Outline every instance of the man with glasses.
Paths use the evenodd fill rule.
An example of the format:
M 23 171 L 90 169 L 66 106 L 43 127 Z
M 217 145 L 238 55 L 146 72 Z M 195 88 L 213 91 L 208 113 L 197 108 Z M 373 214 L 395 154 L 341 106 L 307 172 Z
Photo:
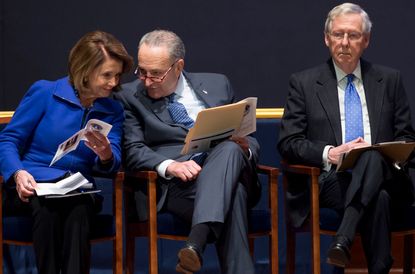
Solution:
M 368 150 L 362 153 L 352 169 L 342 172 L 336 172 L 336 167 L 342 154 L 355 148 L 383 142 L 396 141 L 415 141 L 415 133 L 411 125 L 410 110 L 400 74 L 397 70 L 369 63 L 360 57 L 369 44 L 372 23 L 367 14 L 359 5 L 344 3 L 334 8 L 329 12 L 325 25 L 325 42 L 332 56 L 327 62 L 317 67 L 293 74 L 290 79 L 289 92 L 282 120 L 278 149 L 285 160 L 291 163 L 303 164 L 321 167 L 321 174 L 319 178 L 320 192 L 320 207 L 331 208 L 337 211 L 342 219 L 333 242 L 329 249 L 327 258 L 328 263 L 344 268 L 350 260 L 350 247 L 357 231 L 361 233 L 363 245 L 367 261 L 369 273 L 388 273 L 393 263 L 390 250 L 391 241 L 390 237 L 391 213 L 392 209 L 395 217 L 403 212 L 402 208 L 413 203 L 413 187 L 404 167 L 397 167 L 376 151 Z M 298 180 L 289 183 L 287 199 L 292 225 L 301 226 L 309 213 L 309 187 L 307 182 Z
M 125 84 L 116 96 L 124 105 L 126 116 L 124 128 L 124 142 L 126 166 L 130 170 L 139 169 L 156 170 L 159 176 L 159 194 L 158 209 L 171 212 L 193 226 L 186 244 L 178 253 L 179 260 L 175 270 L 181 273 L 191 273 L 199 271 L 202 265 L 202 255 L 207 242 L 215 242 L 221 267 L 223 273 L 254 273 L 254 266 L 250 256 L 247 235 L 247 211 L 249 205 L 253 205 L 259 196 L 259 187 L 255 170 L 258 157 L 259 145 L 252 136 L 223 141 L 207 153 L 195 155 L 180 155 L 185 138 L 199 111 L 204 109 L 234 102 L 234 94 L 229 81 L 224 75 L 209 73 L 188 73 L 183 70 L 185 50 L 182 40 L 172 32 L 164 30 L 155 30 L 144 35 L 138 45 L 138 65 L 135 72 L 138 79 L 130 83 Z M 145 204 L 142 199 L 135 198 L 139 218 L 145 218 Z M 135 197 L 142 197 L 139 191 Z

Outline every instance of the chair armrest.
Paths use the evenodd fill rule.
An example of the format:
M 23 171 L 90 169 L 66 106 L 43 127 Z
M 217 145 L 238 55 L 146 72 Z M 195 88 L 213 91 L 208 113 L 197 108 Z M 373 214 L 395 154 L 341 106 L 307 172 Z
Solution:
M 278 183 L 279 169 L 275 167 L 273 167 L 262 165 L 257 165 L 257 172 L 263 174 L 267 175 L 268 179 L 269 189 L 269 195 L 268 200 L 270 211 L 271 217 L 272 215 L 271 222 L 271 226 L 276 230 L 278 227 Z
M 139 179 L 134 181 L 134 183 L 147 183 L 147 205 L 148 227 L 148 233 L 150 238 L 152 233 L 157 233 L 157 207 L 156 186 L 158 176 L 157 172 L 148 170 L 142 171 L 129 171 L 126 175 L 130 178 Z M 127 185 L 124 186 L 125 191 L 130 191 L 133 189 Z
M 314 235 L 318 235 L 320 230 L 319 201 L 319 187 L 318 178 L 320 174 L 320 168 L 316 167 L 296 164 L 290 164 L 283 160 L 281 163 L 281 168 L 283 172 L 283 179 L 284 191 L 287 192 L 288 182 L 287 173 L 290 173 L 300 175 L 304 175 L 310 177 L 310 187 L 311 191 L 310 192 L 310 217 L 311 231 Z
M 281 167 L 284 172 L 292 173 L 296 174 L 300 174 L 312 176 L 317 176 L 317 178 L 320 174 L 320 168 L 310 166 L 295 164 L 288 164 L 287 162 L 283 161 L 281 163 Z
M 158 176 L 157 172 L 148 170 L 144 170 L 146 171 L 131 171 L 126 174 L 130 177 L 140 179 L 139 181 L 146 183 L 147 183 L 148 190 L 147 188 L 148 193 L 148 209 L 147 207 L 148 213 L 148 219 L 152 219 L 157 217 L 157 207 L 156 186 Z

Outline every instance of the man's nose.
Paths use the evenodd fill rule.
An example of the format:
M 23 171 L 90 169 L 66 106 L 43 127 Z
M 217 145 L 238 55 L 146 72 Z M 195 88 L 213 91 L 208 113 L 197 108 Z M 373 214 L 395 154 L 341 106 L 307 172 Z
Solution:
M 342 40 L 341 41 L 341 42 L 343 46 L 348 46 L 349 44 L 349 40 L 348 35 L 349 34 L 345 33 Z

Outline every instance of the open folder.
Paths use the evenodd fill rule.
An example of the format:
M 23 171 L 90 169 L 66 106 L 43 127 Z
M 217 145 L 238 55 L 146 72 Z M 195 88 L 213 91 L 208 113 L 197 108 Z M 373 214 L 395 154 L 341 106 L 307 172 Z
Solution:
M 203 110 L 199 112 L 193 127 L 189 131 L 186 137 L 184 146 L 181 152 L 183 154 L 195 154 L 193 153 L 208 151 L 222 141 L 232 136 L 239 136 L 243 137 L 256 131 L 256 113 L 257 97 L 249 97 L 236 103 L 210 108 Z
M 370 146 L 353 149 L 347 153 L 344 153 L 340 158 L 339 163 L 337 167 L 337 171 L 342 171 L 347 170 L 352 168 L 362 152 L 369 150 L 377 150 L 392 162 L 396 166 L 407 161 L 410 155 L 415 147 L 415 142 L 396 141 L 394 142 L 388 142 L 375 144 Z

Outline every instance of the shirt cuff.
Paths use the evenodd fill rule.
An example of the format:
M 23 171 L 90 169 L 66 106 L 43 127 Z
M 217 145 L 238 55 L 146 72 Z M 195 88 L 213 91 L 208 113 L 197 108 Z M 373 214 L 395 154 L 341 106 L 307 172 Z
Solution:
M 331 169 L 332 165 L 333 164 L 329 163 L 328 158 L 328 153 L 330 148 L 332 148 L 334 147 L 330 145 L 326 145 L 328 146 L 324 146 L 326 147 L 324 148 L 322 157 L 323 161 L 323 170 L 325 171 L 329 171 Z
M 170 164 L 175 161 L 173 160 L 169 159 L 162 162 L 156 166 L 156 170 L 158 174 L 158 175 L 165 179 L 169 179 L 168 180 L 173 178 L 173 176 L 170 176 L 166 175 L 166 171 L 169 164 Z

